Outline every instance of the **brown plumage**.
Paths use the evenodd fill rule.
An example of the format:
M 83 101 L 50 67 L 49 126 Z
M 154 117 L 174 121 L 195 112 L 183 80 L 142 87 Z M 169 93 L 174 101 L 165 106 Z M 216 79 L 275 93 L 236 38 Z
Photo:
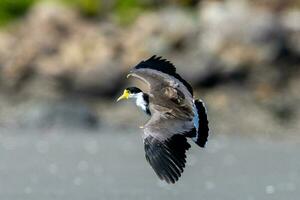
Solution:
M 140 63 L 132 69 L 128 75 L 138 78 L 147 84 L 149 88 L 147 95 L 148 100 L 147 107 L 150 110 L 151 116 L 150 120 L 143 126 L 145 151 L 146 158 L 160 179 L 164 180 L 169 183 L 175 183 L 181 175 L 185 166 L 186 160 L 186 152 L 190 147 L 186 138 L 190 136 L 200 146 L 204 147 L 208 134 L 208 123 L 205 108 L 202 102 L 199 101 L 195 104 L 192 87 L 183 79 L 177 74 L 174 65 L 167 61 L 158 57 L 153 56 L 147 60 Z M 199 115 L 204 119 L 198 119 Z

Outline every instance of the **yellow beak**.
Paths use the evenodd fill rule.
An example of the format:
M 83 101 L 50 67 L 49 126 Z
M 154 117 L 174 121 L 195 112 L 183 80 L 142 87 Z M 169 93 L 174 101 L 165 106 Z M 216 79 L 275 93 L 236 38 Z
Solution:
M 123 93 L 117 100 L 117 102 L 123 99 L 128 99 L 129 97 L 129 91 L 125 89 Z

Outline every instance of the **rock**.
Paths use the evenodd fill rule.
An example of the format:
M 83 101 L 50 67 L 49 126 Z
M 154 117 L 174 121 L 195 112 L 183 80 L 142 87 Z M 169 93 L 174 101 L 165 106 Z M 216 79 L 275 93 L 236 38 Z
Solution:
M 276 1 L 270 3 L 229 0 L 230 1 L 205 1 L 199 5 L 199 22 L 200 30 L 198 47 L 208 59 L 208 66 L 205 71 L 204 75 L 200 76 L 199 84 L 203 86 L 220 85 L 229 82 L 246 83 L 251 88 L 258 88 L 262 85 L 276 89 L 278 85 L 286 86 L 287 82 L 297 69 L 296 65 L 300 60 L 298 43 L 299 35 L 298 10 L 291 10 L 287 4 Z
M 183 47 L 190 38 L 197 33 L 197 23 L 190 14 L 180 9 L 173 7 L 164 10 L 156 12 L 149 12 L 144 14 L 140 16 L 137 20 L 132 26 L 128 32 L 124 33 L 124 49 L 127 51 L 124 51 L 124 63 L 128 65 L 132 65 L 140 60 L 148 57 L 154 54 L 165 55 L 169 53 L 174 51 L 174 49 Z
M 15 126 L 38 126 L 64 124 L 71 126 L 93 127 L 98 121 L 98 115 L 104 123 L 113 126 L 120 124 L 125 127 L 137 121 L 140 126 L 145 120 L 138 111 L 133 113 L 134 106 L 130 105 L 115 104 L 113 98 L 130 83 L 124 76 L 132 66 L 154 54 L 162 56 L 175 64 L 179 73 L 195 87 L 195 96 L 207 98 L 213 113 L 213 118 L 218 118 L 223 127 L 233 130 L 253 131 L 248 128 L 258 126 L 257 132 L 264 130 L 265 121 L 270 122 L 273 115 L 275 119 L 291 121 L 300 117 L 297 105 L 299 101 L 300 17 L 299 11 L 285 1 L 239 1 L 235 0 L 221 1 L 207 1 L 201 1 L 195 12 L 191 13 L 177 7 L 163 7 L 156 11 L 148 11 L 141 14 L 130 27 L 122 27 L 104 18 L 92 20 L 83 17 L 72 9 L 53 3 L 41 3 L 32 8 L 24 19 L 7 30 L 0 30 L 0 104 L 1 108 L 0 123 Z M 89 109 L 87 102 L 101 105 L 95 109 Z M 243 123 L 234 123 L 247 115 Z M 146 89 L 145 84 L 141 86 L 137 82 L 133 84 Z M 2 103 L 1 97 L 7 97 L 6 103 Z M 232 118 L 232 113 L 238 114 Z
M 205 49 L 210 54 L 214 55 L 221 60 L 223 64 L 229 71 L 236 66 L 246 65 L 255 65 L 263 62 L 267 62 L 276 58 L 276 54 L 278 47 L 278 43 L 283 32 L 278 23 L 278 18 L 275 13 L 268 10 L 258 9 L 243 1 L 233 1 L 224 2 L 214 1 L 213 2 L 207 1 L 202 4 L 199 11 L 199 21 L 201 29 L 201 33 L 199 39 L 200 48 Z
M 103 95 L 109 95 L 115 93 L 116 89 L 116 85 L 120 83 L 120 77 L 122 73 L 120 66 L 120 61 L 118 53 L 118 48 L 120 41 L 116 39 L 121 31 L 113 25 L 100 24 L 83 19 L 74 11 L 57 4 L 42 3 L 33 8 L 29 13 L 24 22 L 15 28 L 12 35 L 14 42 L 11 48 L 15 49 L 3 64 L 1 76 L 3 80 L 4 85 L 9 88 L 24 87 L 26 84 L 24 80 L 30 80 L 36 77 L 42 77 L 50 79 L 54 82 L 63 83 L 58 80 L 68 80 L 71 86 L 69 90 L 79 91 L 88 95 L 89 93 Z M 117 84 L 107 84 L 111 81 Z M 27 33 L 30 29 L 30 34 Z
M 289 34 L 289 37 L 287 37 L 287 40 L 289 47 L 290 50 L 296 52 L 294 53 L 300 55 L 300 22 L 299 24 L 300 18 L 300 11 L 295 9 L 294 9 L 284 12 L 281 16 L 281 23 L 284 28 L 285 29 L 286 29 Z

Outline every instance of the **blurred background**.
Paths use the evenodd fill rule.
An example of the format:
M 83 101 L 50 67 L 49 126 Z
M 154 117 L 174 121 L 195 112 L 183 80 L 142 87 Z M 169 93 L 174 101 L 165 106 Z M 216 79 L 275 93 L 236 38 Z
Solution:
M 0 0 L 0 199 L 7 199 L 166 199 L 183 199 L 188 198 L 213 200 L 298 199 L 300 194 L 300 89 L 300 0 L 110 0 Z M 205 149 L 200 149 L 194 144 L 188 154 L 188 164 L 183 176 L 175 186 L 160 182 L 144 158 L 144 152 L 140 127 L 148 118 L 130 102 L 115 102 L 117 98 L 127 86 L 143 86 L 140 82 L 126 78 L 126 74 L 135 64 L 155 54 L 174 62 L 178 72 L 194 87 L 196 97 L 203 99 L 207 106 L 210 125 L 210 138 Z

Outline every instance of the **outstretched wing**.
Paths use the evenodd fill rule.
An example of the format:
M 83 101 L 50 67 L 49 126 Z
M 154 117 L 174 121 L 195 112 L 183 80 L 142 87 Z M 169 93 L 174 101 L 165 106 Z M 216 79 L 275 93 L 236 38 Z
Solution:
M 142 80 L 149 86 L 149 90 L 151 118 L 144 127 L 144 141 L 146 158 L 160 179 L 164 180 L 169 183 L 173 183 L 178 180 L 185 166 L 186 158 L 185 153 L 190 147 L 185 137 L 185 135 L 195 130 L 193 120 L 194 115 L 193 108 L 194 108 L 192 87 L 176 73 L 176 69 L 170 62 L 158 57 L 152 56 L 151 58 L 138 64 L 129 74 Z
M 144 135 L 145 155 L 147 160 L 161 180 L 164 180 L 168 183 L 172 183 L 176 182 L 181 175 L 185 166 L 186 161 L 186 157 L 185 153 L 190 147 L 186 139 L 186 135 L 193 135 L 195 131 L 193 121 L 185 120 L 174 118 L 172 114 L 167 111 L 163 111 L 159 108 L 152 111 L 151 119 L 147 123 L 144 127 Z
M 137 65 L 134 68 L 130 73 L 141 73 L 141 77 L 145 79 L 142 74 L 147 75 L 147 74 L 150 75 L 152 70 L 154 70 L 164 74 L 169 75 L 164 77 L 164 78 L 169 79 L 168 76 L 171 76 L 173 80 L 175 78 L 177 83 L 179 81 L 191 95 L 192 97 L 193 95 L 193 90 L 190 84 L 186 81 L 178 74 L 176 73 L 176 69 L 174 65 L 171 62 L 161 58 L 162 57 L 156 57 L 155 55 L 146 60 L 141 62 Z M 142 69 L 146 69 L 150 70 L 143 73 L 144 70 Z M 150 81 L 149 83 L 151 84 L 152 82 Z M 166 80 L 164 81 L 168 81 L 170 80 Z
M 144 140 L 145 155 L 146 159 L 152 167 L 157 175 L 161 180 L 165 180 L 168 183 L 175 183 L 179 178 L 184 169 L 186 161 L 186 157 L 185 153 L 190 147 L 186 139 L 183 135 L 175 135 L 168 139 L 169 140 L 161 141 L 151 136 L 146 137 Z
M 145 61 L 141 62 L 130 71 L 129 76 L 134 76 L 146 83 L 149 87 L 149 95 L 151 99 L 152 109 L 159 107 L 165 110 L 172 110 L 173 115 L 178 118 L 184 118 L 189 119 L 193 117 L 193 92 L 192 88 L 181 76 L 176 73 L 176 69 L 173 64 L 166 60 L 159 57 L 152 56 L 152 57 Z

